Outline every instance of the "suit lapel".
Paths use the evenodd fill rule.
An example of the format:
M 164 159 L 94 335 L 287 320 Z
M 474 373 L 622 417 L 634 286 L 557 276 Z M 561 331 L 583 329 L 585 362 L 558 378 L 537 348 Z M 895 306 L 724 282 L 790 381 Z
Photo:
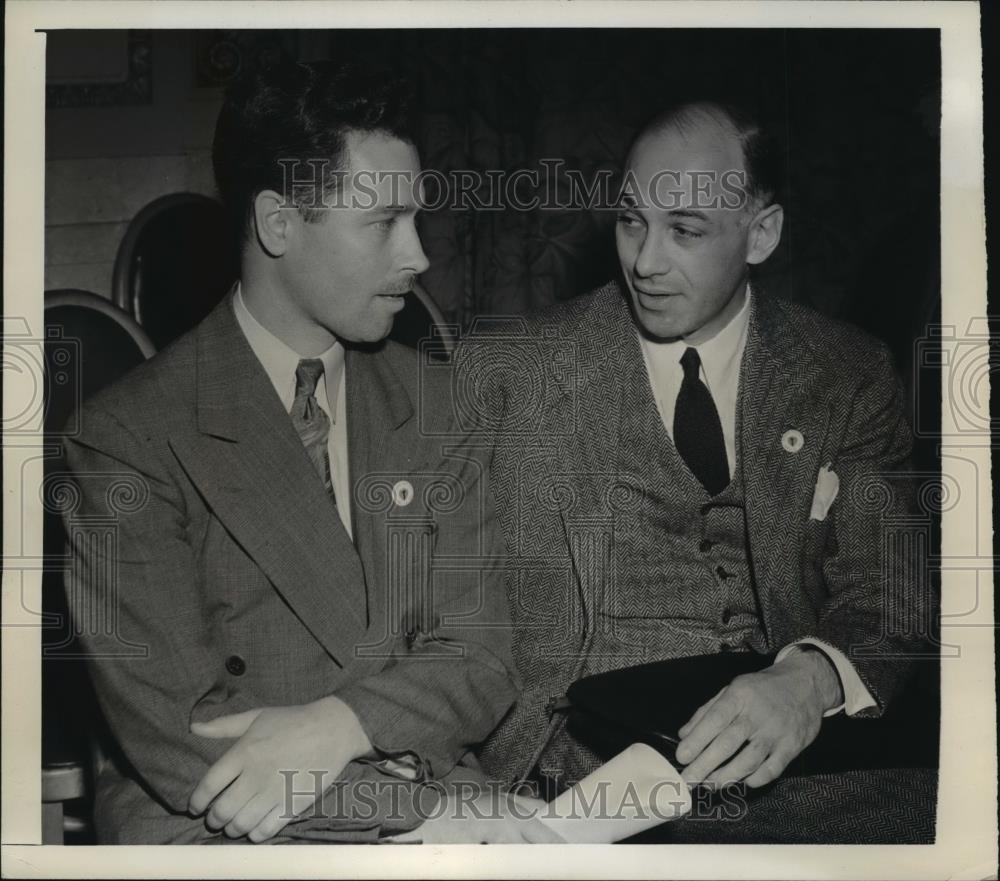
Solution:
M 577 360 L 581 370 L 575 402 L 577 421 L 569 458 L 564 467 L 577 483 L 574 507 L 560 511 L 581 598 L 590 615 L 599 608 L 613 608 L 616 570 L 613 536 L 613 509 L 618 495 L 613 488 L 618 485 L 641 487 L 648 483 L 648 474 L 662 466 L 659 460 L 665 453 L 665 432 L 651 390 L 638 337 L 627 302 L 617 285 L 609 285 L 599 294 L 581 319 L 580 344 Z M 626 453 L 639 445 L 653 461 L 636 461 Z
M 346 402 L 353 531 L 358 552 L 364 562 L 367 622 L 382 622 L 387 600 L 387 550 L 377 527 L 384 519 L 384 506 L 373 504 L 376 500 L 366 488 L 374 474 L 398 474 L 401 468 L 412 469 L 414 449 L 404 449 L 396 430 L 410 419 L 414 413 L 410 397 L 390 363 L 383 346 L 347 348 L 345 361 L 347 398 Z
M 219 520 L 258 565 L 308 629 L 341 666 L 346 666 L 365 628 L 365 600 L 361 562 L 275 390 L 239 328 L 229 298 L 225 299 L 197 330 L 197 432 L 172 437 L 169 444 Z
M 810 396 L 808 379 L 812 361 L 811 354 L 791 337 L 781 305 L 757 294 L 753 301 L 746 346 L 741 367 L 738 414 L 739 462 L 744 485 L 745 508 L 751 560 L 768 638 L 773 640 L 781 630 L 777 600 L 785 590 L 799 590 L 789 577 L 798 571 L 796 548 L 800 547 L 799 536 L 807 521 L 810 501 L 829 424 L 829 405 Z M 785 447 L 789 432 L 798 432 L 802 438 L 801 447 L 794 453 Z

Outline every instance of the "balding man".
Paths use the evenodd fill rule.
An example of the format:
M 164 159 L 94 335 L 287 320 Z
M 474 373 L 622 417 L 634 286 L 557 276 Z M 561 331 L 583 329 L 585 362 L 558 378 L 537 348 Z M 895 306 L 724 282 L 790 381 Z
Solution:
M 784 211 L 776 200 L 776 154 L 760 126 L 720 104 L 687 104 L 662 115 L 640 133 L 628 155 L 615 233 L 622 279 L 526 320 L 517 375 L 491 372 L 490 360 L 508 345 L 485 337 L 464 347 L 458 366 L 499 383 L 494 481 L 497 503 L 511 553 L 522 569 L 511 602 L 515 625 L 514 654 L 525 685 L 522 698 L 485 747 L 486 767 L 510 780 L 539 773 L 560 787 L 592 770 L 598 759 L 551 711 L 552 698 L 581 676 L 645 662 L 731 651 L 776 653 L 774 665 L 738 678 L 705 703 L 681 729 L 677 757 L 688 783 L 767 785 L 815 738 L 826 715 L 879 715 L 901 688 L 913 642 L 914 583 L 904 560 L 892 558 L 881 540 L 883 519 L 908 511 L 907 481 L 885 476 L 903 470 L 911 445 L 902 392 L 885 347 L 857 330 L 751 289 L 748 269 L 767 260 L 780 242 Z M 873 479 L 893 488 L 878 504 L 862 489 Z M 661 700 L 670 700 L 671 683 L 664 682 Z

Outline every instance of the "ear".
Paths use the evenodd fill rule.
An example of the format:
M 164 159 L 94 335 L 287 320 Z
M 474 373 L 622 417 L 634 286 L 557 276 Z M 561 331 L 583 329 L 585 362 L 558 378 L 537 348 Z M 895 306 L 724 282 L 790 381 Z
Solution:
M 276 257 L 282 256 L 287 249 L 292 226 L 294 222 L 293 217 L 297 212 L 288 209 L 288 205 L 282 195 L 272 190 L 263 190 L 254 198 L 254 217 L 256 237 L 261 247 L 269 256 Z
M 751 220 L 748 235 L 748 247 L 747 264 L 759 264 L 764 262 L 771 254 L 777 246 L 780 240 L 783 223 L 783 209 L 781 205 L 775 204 L 762 210 Z

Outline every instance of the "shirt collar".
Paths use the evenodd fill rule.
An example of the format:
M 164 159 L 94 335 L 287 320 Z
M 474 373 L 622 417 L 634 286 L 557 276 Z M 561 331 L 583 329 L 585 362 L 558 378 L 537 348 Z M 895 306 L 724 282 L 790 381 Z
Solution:
M 718 388 L 723 378 L 737 370 L 744 348 L 749 325 L 752 293 L 748 283 L 743 305 L 736 315 L 712 337 L 694 346 L 681 339 L 668 342 L 655 342 L 639 334 L 649 362 L 659 368 L 679 369 L 680 358 L 688 347 L 694 347 L 698 352 L 709 389 Z
M 303 357 L 273 334 L 256 319 L 245 305 L 240 283 L 232 300 L 237 321 L 254 353 L 264 368 L 286 410 L 290 410 L 295 396 L 295 376 L 298 363 Z M 344 348 L 338 341 L 318 356 L 324 365 L 324 381 L 330 419 L 336 419 L 338 393 L 344 368 Z
M 737 314 L 722 328 L 714 336 L 695 347 L 703 364 L 710 390 L 724 376 L 737 371 L 744 347 L 749 324 L 751 294 L 748 284 L 743 305 Z

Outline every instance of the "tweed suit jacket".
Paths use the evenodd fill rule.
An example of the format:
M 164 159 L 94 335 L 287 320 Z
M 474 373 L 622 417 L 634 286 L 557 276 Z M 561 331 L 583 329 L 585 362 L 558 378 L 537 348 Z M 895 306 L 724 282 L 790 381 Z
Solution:
M 494 443 L 494 492 L 515 574 L 510 580 L 515 660 L 524 683 L 522 697 L 481 751 L 486 769 L 511 780 L 528 774 L 551 724 L 547 704 L 581 674 L 596 627 L 607 626 L 634 637 L 638 657 L 588 657 L 588 672 L 704 652 L 686 643 L 681 625 L 675 638 L 663 639 L 671 624 L 704 618 L 712 606 L 689 594 L 682 607 L 664 587 L 670 571 L 643 571 L 643 593 L 625 607 L 614 581 L 624 566 L 644 566 L 616 553 L 616 531 L 640 508 L 656 524 L 656 500 L 671 492 L 655 464 L 673 451 L 654 401 L 628 302 L 617 282 L 524 320 L 473 330 L 455 361 L 469 407 Z M 772 651 L 811 635 L 840 650 L 853 664 L 879 706 L 867 715 L 881 713 L 908 674 L 907 656 L 926 632 L 928 598 L 918 590 L 915 561 L 890 554 L 888 533 L 913 511 L 912 484 L 903 474 L 911 444 L 900 384 L 885 348 L 856 329 L 825 318 L 804 307 L 756 295 L 742 364 L 737 418 L 738 464 L 743 482 L 748 553 L 766 649 Z M 839 478 L 840 492 L 824 520 L 809 517 L 819 472 L 829 465 Z M 790 429 L 800 432 L 805 443 L 790 453 L 781 442 Z M 629 459 L 626 449 L 644 451 Z
M 335 692 L 354 709 L 377 752 L 376 758 L 348 765 L 344 780 L 397 783 L 380 757 L 408 758 L 422 781 L 463 775 L 474 745 L 490 732 L 515 698 L 499 534 L 485 476 L 488 460 L 452 437 L 449 451 L 420 432 L 417 408 L 445 408 L 448 381 L 419 378 L 416 352 L 391 343 L 347 350 L 345 364 L 354 544 L 342 525 L 273 386 L 239 329 L 228 297 L 196 329 L 83 406 L 80 433 L 65 444 L 77 496 L 64 516 L 73 549 L 67 591 L 101 705 L 122 755 L 103 769 L 97 795 L 98 832 L 104 843 L 220 842 L 185 808 L 193 788 L 233 741 L 201 738 L 189 733 L 191 723 L 259 707 L 302 704 Z M 409 784 L 386 801 L 367 793 L 364 811 L 349 811 L 347 798 L 324 797 L 319 815 L 288 825 L 281 839 L 366 840 L 417 825 L 413 799 L 418 787 Z

